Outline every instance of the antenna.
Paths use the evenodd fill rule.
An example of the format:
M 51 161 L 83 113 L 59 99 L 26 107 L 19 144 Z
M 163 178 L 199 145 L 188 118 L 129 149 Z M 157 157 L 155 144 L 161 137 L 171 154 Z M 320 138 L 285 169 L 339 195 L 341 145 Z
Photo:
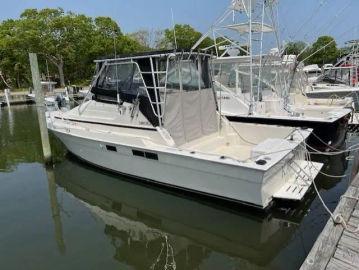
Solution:
M 118 73 L 118 66 L 119 65 L 115 64 L 116 74 L 115 78 L 116 80 L 116 86 L 117 98 L 117 102 L 119 108 L 121 103 L 121 102 L 119 90 Z M 114 56 L 116 60 L 117 58 L 116 37 L 116 31 L 114 26 L 113 31 L 113 40 L 114 52 Z
M 116 41 L 116 30 L 114 26 L 113 30 L 113 34 L 112 37 L 113 35 L 113 40 L 114 54 L 115 60 L 117 57 L 117 51 L 116 44 L 117 46 Z
M 177 50 L 178 49 L 177 42 L 176 31 L 175 26 L 174 15 L 172 7 L 171 9 L 172 21 L 174 36 L 175 49 Z

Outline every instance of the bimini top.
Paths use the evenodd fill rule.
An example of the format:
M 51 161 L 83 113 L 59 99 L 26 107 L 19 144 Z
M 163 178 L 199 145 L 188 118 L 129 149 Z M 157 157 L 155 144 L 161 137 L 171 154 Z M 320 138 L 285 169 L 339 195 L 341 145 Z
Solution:
M 123 54 L 119 55 L 116 57 L 104 57 L 97 59 L 93 62 L 98 63 L 99 63 L 107 61 L 113 62 L 114 61 L 121 61 L 131 59 L 135 60 L 136 59 L 146 58 L 153 57 L 153 58 L 164 57 L 175 55 L 183 55 L 183 57 L 187 56 L 194 56 L 199 55 L 199 54 L 203 56 L 212 57 L 208 54 L 206 54 L 198 51 L 178 50 L 158 50 L 156 51 L 148 51 L 135 53 Z

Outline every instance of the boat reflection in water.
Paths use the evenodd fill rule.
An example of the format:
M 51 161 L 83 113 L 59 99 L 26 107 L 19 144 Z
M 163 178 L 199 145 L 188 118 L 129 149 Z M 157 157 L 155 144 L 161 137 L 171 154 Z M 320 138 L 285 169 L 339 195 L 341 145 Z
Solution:
M 114 257 L 119 261 L 139 269 L 163 269 L 166 264 L 168 269 L 196 269 L 200 266 L 206 267 L 218 264 L 218 256 L 227 256 L 235 266 L 252 267 L 268 265 L 280 252 L 287 245 L 297 226 L 281 218 L 275 218 L 271 215 L 263 217 L 256 214 L 250 214 L 237 206 L 215 206 L 203 201 L 202 202 L 172 194 L 160 190 L 129 182 L 127 178 L 98 172 L 93 168 L 74 160 L 70 157 L 55 168 L 56 183 L 77 198 L 98 218 L 104 222 L 105 226 L 104 232 L 116 250 Z

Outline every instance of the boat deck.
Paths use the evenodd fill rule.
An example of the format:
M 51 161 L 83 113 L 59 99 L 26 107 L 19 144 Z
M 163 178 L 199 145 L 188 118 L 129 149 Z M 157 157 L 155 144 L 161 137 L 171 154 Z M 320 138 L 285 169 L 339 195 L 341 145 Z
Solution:
M 347 228 L 340 224 L 335 224 L 332 219 L 329 219 L 324 229 L 318 238 L 309 254 L 300 269 L 301 270 L 306 270 L 317 269 L 315 270 L 326 269 L 331 270 L 337 269 L 350 270 L 359 269 L 359 229 L 357 229 L 359 224 L 359 202 L 357 198 L 359 198 L 359 173 L 349 187 L 339 203 L 333 215 L 341 214 L 347 225 Z

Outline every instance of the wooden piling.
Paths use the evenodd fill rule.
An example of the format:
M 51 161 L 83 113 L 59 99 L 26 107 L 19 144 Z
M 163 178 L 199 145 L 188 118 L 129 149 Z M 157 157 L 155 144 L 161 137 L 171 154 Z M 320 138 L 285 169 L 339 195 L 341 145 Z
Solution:
M 10 90 L 9 89 L 5 89 L 4 94 L 5 92 L 5 99 L 8 107 L 10 107 Z
M 29 53 L 30 64 L 31 68 L 33 87 L 35 93 L 35 97 L 37 110 L 37 114 L 39 123 L 41 138 L 44 157 L 45 163 L 51 163 L 52 159 L 51 150 L 48 131 L 46 121 L 45 111 L 44 96 L 42 91 L 40 75 L 38 65 L 37 55 L 34 53 Z

